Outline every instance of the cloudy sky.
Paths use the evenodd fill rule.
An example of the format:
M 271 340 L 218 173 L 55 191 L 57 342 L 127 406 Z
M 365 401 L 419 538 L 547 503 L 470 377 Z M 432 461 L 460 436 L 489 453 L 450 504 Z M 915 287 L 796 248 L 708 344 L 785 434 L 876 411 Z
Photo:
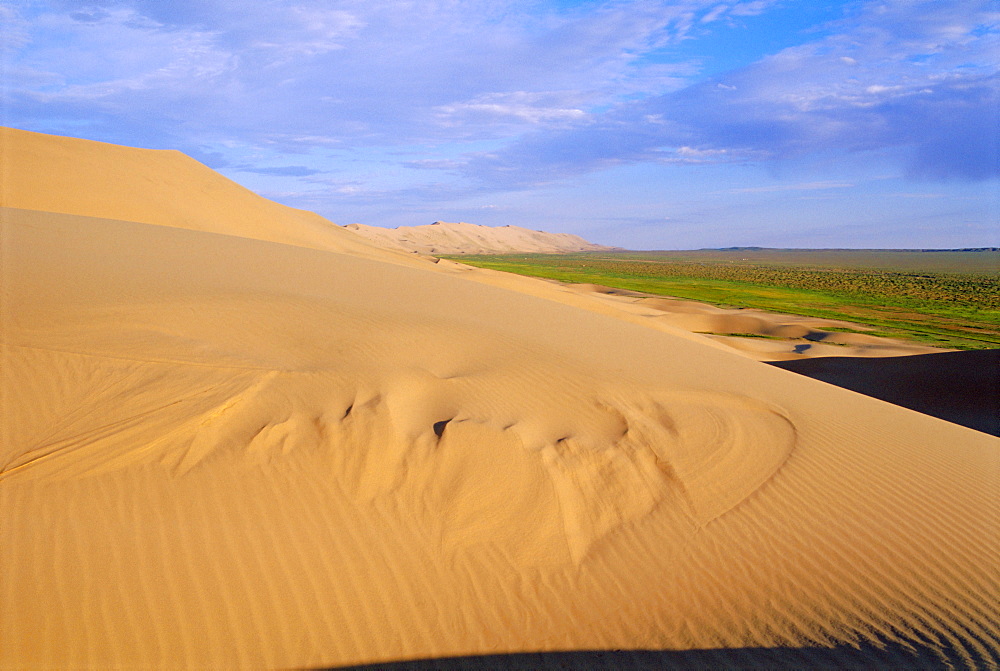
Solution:
M 179 149 L 266 197 L 321 213 L 339 224 L 412 225 L 441 220 L 575 232 L 595 241 L 639 249 L 675 249 L 741 245 L 792 247 L 955 247 L 1000 245 L 1000 167 L 998 137 L 1000 118 L 1000 10 L 993 0 L 341 0 L 0 0 L 2 125 L 136 146 Z

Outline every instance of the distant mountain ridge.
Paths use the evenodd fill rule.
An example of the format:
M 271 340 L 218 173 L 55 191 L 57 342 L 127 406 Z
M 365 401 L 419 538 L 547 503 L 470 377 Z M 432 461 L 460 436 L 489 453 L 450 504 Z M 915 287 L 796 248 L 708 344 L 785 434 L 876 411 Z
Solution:
M 579 236 L 565 233 L 549 233 L 512 225 L 492 227 L 461 222 L 451 223 L 438 221 L 428 225 L 406 226 L 391 229 L 352 223 L 344 227 L 371 241 L 389 248 L 424 254 L 495 254 L 518 253 L 566 253 L 592 251 L 609 251 L 621 249 L 591 243 Z

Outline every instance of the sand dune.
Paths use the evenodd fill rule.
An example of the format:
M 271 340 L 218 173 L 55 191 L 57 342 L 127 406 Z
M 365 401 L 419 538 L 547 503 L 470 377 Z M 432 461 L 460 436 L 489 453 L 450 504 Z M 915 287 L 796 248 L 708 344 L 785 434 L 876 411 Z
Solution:
M 371 255 L 371 245 L 314 213 L 290 208 L 256 195 L 180 152 L 142 149 L 0 128 L 2 153 L 0 206 L 170 226 L 361 255 Z M 386 260 L 387 254 L 377 253 L 378 257 Z
M 612 650 L 682 651 L 732 666 L 767 658 L 805 664 L 888 643 L 883 661 L 946 658 L 971 668 L 995 667 L 1000 649 L 997 567 L 1000 441 L 985 434 L 757 362 L 703 338 L 555 285 L 382 251 L 314 218 L 274 205 L 272 221 L 250 218 L 249 195 L 175 155 L 7 131 L 3 136 L 3 175 L 19 174 L 1 212 L 2 443 L 0 461 L 0 668 L 298 668 L 510 653 Z M 118 181 L 97 179 L 90 168 L 121 160 L 135 163 Z M 145 200 L 175 187 L 167 212 Z M 201 211 L 200 202 L 234 200 Z
M 493 227 L 464 223 L 433 222 L 433 224 L 417 226 L 406 226 L 390 229 L 360 224 L 351 224 L 344 227 L 366 239 L 391 249 L 426 254 L 500 254 L 517 252 L 532 253 L 557 253 L 612 250 L 616 248 L 593 244 L 576 235 L 563 233 L 549 233 L 511 225 Z

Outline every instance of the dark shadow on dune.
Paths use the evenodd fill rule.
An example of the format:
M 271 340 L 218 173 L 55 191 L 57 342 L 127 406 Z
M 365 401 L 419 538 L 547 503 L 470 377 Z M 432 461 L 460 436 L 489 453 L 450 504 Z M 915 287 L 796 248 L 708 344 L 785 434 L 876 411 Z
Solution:
M 890 670 L 995 669 L 998 662 L 996 649 L 967 657 L 954 650 L 899 644 L 876 645 L 870 643 L 854 646 L 791 648 L 741 648 L 677 651 L 633 650 L 605 650 L 527 653 L 454 657 L 393 662 L 334 668 L 358 671 L 412 671 L 557 670 L 644 671 L 661 670 L 694 671 L 775 671 Z
M 819 357 L 810 359 L 770 362 L 775 366 L 820 380 L 996 436 L 1000 436 L 1000 349 L 993 349 L 878 358 L 848 357 Z

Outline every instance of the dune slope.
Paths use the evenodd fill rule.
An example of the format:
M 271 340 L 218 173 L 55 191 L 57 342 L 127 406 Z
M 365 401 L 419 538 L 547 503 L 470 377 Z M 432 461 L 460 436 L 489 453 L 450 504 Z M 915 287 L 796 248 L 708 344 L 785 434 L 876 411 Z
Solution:
M 219 207 L 209 220 L 176 227 L 59 211 L 40 199 L 39 206 L 0 209 L 2 448 L 0 458 L 0 668 L 291 668 L 510 652 L 611 649 L 720 650 L 738 663 L 747 648 L 810 650 L 877 640 L 913 645 L 975 668 L 995 664 L 998 653 L 998 439 L 772 367 L 685 336 L 573 305 L 568 292 L 546 286 L 533 293 L 377 249 L 336 250 L 340 237 L 299 246 L 263 238 Z M 198 179 L 186 165 L 150 152 L 143 169 L 175 184 Z M 92 183 L 115 194 L 123 185 Z
M 234 235 L 320 249 L 369 255 L 372 245 L 314 213 L 286 207 L 251 192 L 178 151 L 148 150 L 7 128 L 0 128 L 0 206 L 130 221 Z

